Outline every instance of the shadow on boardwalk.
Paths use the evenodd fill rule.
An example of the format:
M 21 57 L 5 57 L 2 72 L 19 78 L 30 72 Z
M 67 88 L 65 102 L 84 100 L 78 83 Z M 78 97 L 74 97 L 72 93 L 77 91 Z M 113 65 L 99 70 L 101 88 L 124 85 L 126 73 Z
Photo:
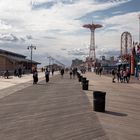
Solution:
M 98 140 L 108 140 L 108 139 L 101 125 L 96 116 L 96 113 L 92 111 L 90 103 L 85 94 L 82 90 L 80 85 L 77 79 L 69 79 L 69 75 L 65 75 L 63 79 L 58 75 L 51 78 L 49 83 L 46 84 L 45 81 L 41 81 L 38 85 L 32 85 L 16 92 L 4 98 L 0 99 L 0 139 L 3 140 Z
M 105 111 L 106 114 L 117 116 L 120 116 L 123 117 L 128 115 L 124 113 L 115 112 L 111 111 Z
M 96 114 L 102 125 L 102 126 L 108 135 L 109 139 L 114 140 L 136 140 L 140 139 L 140 132 L 139 134 L 140 126 L 140 118 L 139 120 L 140 112 L 140 107 L 139 109 L 140 103 L 140 90 L 139 81 L 135 81 L 135 82 L 131 80 L 130 83 L 121 83 L 115 82 L 117 83 L 112 83 L 112 78 L 107 76 L 100 76 L 90 72 L 83 75 L 85 77 L 90 81 L 89 84 L 94 86 L 89 86 L 89 90 L 88 91 L 84 91 L 86 94 L 93 107 L 93 90 L 96 91 L 101 91 L 106 92 L 106 102 L 105 108 L 106 112 L 104 113 L 96 112 Z

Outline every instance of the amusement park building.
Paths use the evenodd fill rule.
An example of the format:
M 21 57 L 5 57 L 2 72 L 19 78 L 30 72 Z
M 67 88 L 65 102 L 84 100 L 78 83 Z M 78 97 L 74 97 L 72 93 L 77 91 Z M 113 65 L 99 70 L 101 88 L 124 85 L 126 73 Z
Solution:
M 82 66 L 83 62 L 84 61 L 77 59 L 73 60 L 72 59 L 72 63 L 71 67 L 80 67 L 81 64 Z

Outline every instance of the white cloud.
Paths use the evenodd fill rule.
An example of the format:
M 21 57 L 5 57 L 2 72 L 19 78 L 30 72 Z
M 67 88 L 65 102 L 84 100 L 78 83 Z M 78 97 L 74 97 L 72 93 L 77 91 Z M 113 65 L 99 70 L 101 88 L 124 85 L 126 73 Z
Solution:
M 138 37 L 139 32 L 138 31 L 139 25 L 138 12 L 131 12 L 133 13 L 129 13 L 117 16 L 111 17 L 107 19 L 106 18 L 103 22 L 105 26 L 108 26 L 106 31 L 110 29 L 110 30 L 117 30 L 111 33 L 113 34 L 116 34 L 116 31 L 120 34 L 121 33 L 125 31 L 126 31 L 130 32 L 133 36 L 136 35 Z M 109 26 L 109 25 L 114 25 L 110 27 Z M 134 38 L 137 39 L 139 38 Z
M 0 34 L 0 41 L 8 42 L 6 41 L 10 42 L 8 41 L 14 42 L 23 41 L 24 43 L 25 39 L 23 37 L 19 37 L 19 39 L 16 35 L 12 34 Z
M 113 50 L 117 52 L 121 51 L 120 50 L 121 38 L 121 34 L 126 31 L 130 32 L 134 41 L 138 41 L 139 33 L 139 25 L 138 16 L 138 12 L 131 12 L 133 13 L 122 14 L 124 15 L 115 16 L 108 18 L 107 18 L 101 22 L 105 23 L 104 24 L 104 26 L 101 31 L 96 34 L 96 42 L 99 47 L 98 46 L 97 53 L 98 55 L 102 55 L 104 54 L 103 51 L 101 51 L 103 48 L 104 52 L 108 52 L 109 50 Z M 113 56 L 113 53 L 112 54 Z
M 6 30 L 11 29 L 11 25 L 9 25 L 5 22 L 1 20 L 0 21 L 0 29 L 2 30 Z
M 49 9 L 44 9 L 32 10 L 32 4 L 36 3 L 51 2 L 52 0 L 0 0 L 0 32 L 3 34 L 13 34 L 17 36 L 17 38 L 29 36 L 33 38 L 25 41 L 27 42 L 21 45 L 35 44 L 39 52 L 43 54 L 46 52 L 53 56 L 62 55 L 67 59 L 71 57 L 65 52 L 60 48 L 65 48 L 71 50 L 74 48 L 80 48 L 78 47 L 84 48 L 83 43 L 90 41 L 90 30 L 89 32 L 85 29 L 82 26 L 83 23 L 79 20 L 74 20 L 86 15 L 91 12 L 103 10 L 111 8 L 119 5 L 127 1 L 114 2 L 114 3 L 110 2 L 101 4 L 97 3 L 93 0 L 80 0 L 72 4 L 65 4 L 60 1 L 62 0 L 55 0 L 53 1 L 57 3 Z M 118 34 L 114 31 L 109 31 L 108 28 L 101 28 L 100 32 L 96 32 L 96 41 L 99 49 L 102 47 L 110 46 L 109 47 L 117 48 L 119 43 L 119 39 L 120 34 L 125 28 L 132 30 L 134 35 L 137 28 L 134 16 L 138 13 L 130 13 L 129 15 L 115 16 L 111 18 L 103 20 L 105 27 L 110 24 L 117 24 L 116 26 L 111 28 L 118 31 Z M 134 21 L 131 24 L 130 20 Z M 85 30 L 88 33 L 84 33 Z M 109 39 L 112 38 L 112 40 Z

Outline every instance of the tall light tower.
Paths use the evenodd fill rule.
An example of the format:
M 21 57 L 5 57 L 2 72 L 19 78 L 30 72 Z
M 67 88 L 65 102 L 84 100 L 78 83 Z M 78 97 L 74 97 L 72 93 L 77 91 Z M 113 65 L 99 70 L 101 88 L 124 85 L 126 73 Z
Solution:
M 90 45 L 89 56 L 88 60 L 89 64 L 87 65 L 91 65 L 89 67 L 91 68 L 93 64 L 93 61 L 95 64 L 96 59 L 95 46 L 95 30 L 96 28 L 100 28 L 103 26 L 99 24 L 95 24 L 91 23 L 93 24 L 86 24 L 82 26 L 85 28 L 86 28 L 90 29 L 91 33 Z

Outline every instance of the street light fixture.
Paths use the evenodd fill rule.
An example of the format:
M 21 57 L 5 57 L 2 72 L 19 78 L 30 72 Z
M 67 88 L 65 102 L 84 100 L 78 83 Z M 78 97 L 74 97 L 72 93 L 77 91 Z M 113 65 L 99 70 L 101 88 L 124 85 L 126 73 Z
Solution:
M 30 70 L 31 68 L 31 74 L 32 72 L 32 61 L 33 49 L 36 50 L 36 46 L 33 46 L 32 44 L 26 48 L 29 50 L 31 50 L 31 57 L 30 55 L 31 59 L 31 65 Z

